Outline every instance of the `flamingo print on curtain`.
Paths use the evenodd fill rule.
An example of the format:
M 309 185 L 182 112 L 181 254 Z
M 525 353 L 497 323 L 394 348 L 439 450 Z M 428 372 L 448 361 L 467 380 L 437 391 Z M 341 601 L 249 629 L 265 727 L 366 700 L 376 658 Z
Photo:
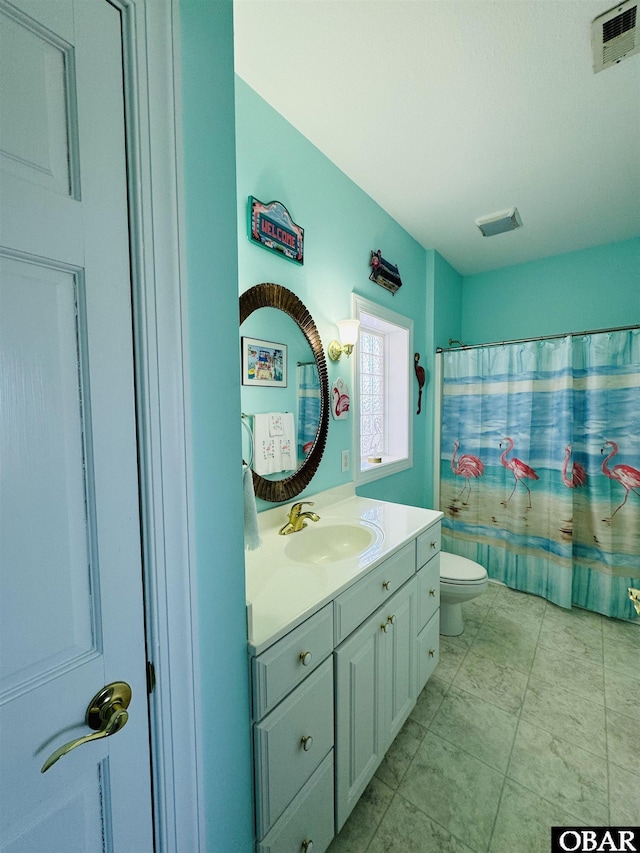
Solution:
M 471 454 L 462 454 L 456 461 L 456 455 L 459 448 L 459 443 L 456 439 L 453 446 L 453 455 L 451 461 L 451 468 L 455 476 L 461 476 L 464 480 L 464 485 L 462 490 L 456 498 L 460 499 L 468 489 L 467 499 L 470 497 L 471 489 L 471 479 L 480 477 L 484 472 L 484 465 L 478 457 Z M 462 499 L 463 504 L 467 506 L 468 502 Z
M 612 616 L 632 619 L 636 615 L 627 595 L 627 587 L 640 585 L 640 329 L 443 352 L 441 476 L 441 509 L 443 513 L 443 548 L 481 563 L 491 576 L 514 588 L 535 593 L 563 607 L 576 605 Z

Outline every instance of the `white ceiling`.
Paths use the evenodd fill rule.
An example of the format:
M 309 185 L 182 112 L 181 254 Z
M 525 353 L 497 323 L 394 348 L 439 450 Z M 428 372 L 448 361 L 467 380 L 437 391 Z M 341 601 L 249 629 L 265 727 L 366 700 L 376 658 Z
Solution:
M 236 73 L 389 213 L 426 248 L 436 248 L 463 276 L 640 235 L 640 53 L 595 75 L 592 67 L 591 20 L 611 8 L 610 0 L 306 0 L 234 0 Z M 514 206 L 518 207 L 524 227 L 512 232 L 484 239 L 473 219 Z

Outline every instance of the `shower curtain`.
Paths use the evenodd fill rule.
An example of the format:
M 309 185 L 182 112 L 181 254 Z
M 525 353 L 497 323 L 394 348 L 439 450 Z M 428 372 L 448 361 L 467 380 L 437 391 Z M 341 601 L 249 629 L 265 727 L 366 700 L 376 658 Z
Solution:
M 310 451 L 316 436 L 320 415 L 321 392 L 317 367 L 315 363 L 299 363 L 297 367 L 298 409 L 298 435 L 297 442 L 298 460 L 300 464 L 306 458 Z
M 640 586 L 640 329 L 620 331 L 457 350 L 443 353 L 440 507 L 443 512 L 443 548 L 481 563 L 491 576 L 517 589 L 535 593 L 565 608 L 574 605 L 619 618 L 636 618 L 627 594 L 628 586 Z

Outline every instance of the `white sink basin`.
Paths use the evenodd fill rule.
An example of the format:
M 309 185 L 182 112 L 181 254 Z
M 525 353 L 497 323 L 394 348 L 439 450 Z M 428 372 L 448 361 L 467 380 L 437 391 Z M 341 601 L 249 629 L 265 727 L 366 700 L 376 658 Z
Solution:
M 382 536 L 382 532 L 373 526 L 362 522 L 332 523 L 324 526 L 321 521 L 311 525 L 296 533 L 288 534 L 289 538 L 284 548 L 285 555 L 294 562 L 316 565 L 326 564 L 361 555 Z

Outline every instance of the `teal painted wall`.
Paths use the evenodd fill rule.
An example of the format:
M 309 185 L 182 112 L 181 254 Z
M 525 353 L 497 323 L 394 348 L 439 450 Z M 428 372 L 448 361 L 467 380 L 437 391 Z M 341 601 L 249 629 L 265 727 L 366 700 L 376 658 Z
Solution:
M 253 850 L 253 833 L 249 703 L 246 638 L 240 435 L 235 414 L 240 408 L 237 323 L 238 314 L 235 164 L 232 0 L 180 0 L 185 221 L 189 331 L 189 380 L 191 397 L 193 494 L 193 555 L 198 591 L 198 681 L 202 727 L 201 773 L 204 790 L 203 819 L 207 851 Z
M 435 386 L 435 347 L 446 347 L 450 338 L 460 340 L 463 277 L 436 251 L 431 249 L 427 254 L 427 323 L 431 325 L 429 338 L 433 343 L 427 351 L 425 364 L 428 370 L 427 421 L 429 426 L 434 424 Z M 426 506 L 434 508 L 434 428 L 430 426 L 427 433 L 427 456 L 425 470 Z
M 436 347 L 448 347 L 449 339 L 460 340 L 461 332 L 462 306 L 463 278 L 438 252 L 434 252 L 434 276 L 436 284 L 434 298 L 434 338 Z
M 433 340 L 427 341 L 425 273 L 426 251 L 379 206 L 240 79 L 236 77 L 236 122 L 239 244 L 238 248 L 239 292 L 261 282 L 276 282 L 295 292 L 312 314 L 324 345 L 337 336 L 336 320 L 351 316 L 351 291 L 414 319 L 414 349 L 422 353 L 433 347 Z M 293 264 L 247 240 L 247 199 L 251 194 L 264 202 L 278 200 L 286 206 L 295 222 L 305 228 L 305 257 L 303 266 Z M 414 468 L 358 488 L 359 494 L 417 505 L 425 505 L 426 483 L 424 475 L 427 419 L 424 409 L 422 415 L 414 418 Z M 352 448 L 352 418 L 343 421 L 330 420 L 327 448 L 319 468 L 304 494 L 312 494 L 350 481 L 353 475 L 340 473 L 340 451 Z M 383 255 L 398 266 L 404 284 L 395 296 L 368 280 L 370 250 L 381 248 Z M 343 356 L 339 363 L 329 362 L 329 383 L 341 375 L 352 388 L 351 362 Z M 274 506 L 260 501 L 260 510 Z M 271 391 L 277 401 L 278 390 Z
M 549 258 L 463 278 L 461 339 L 467 344 L 524 338 L 628 325 L 640 323 L 640 237 Z

